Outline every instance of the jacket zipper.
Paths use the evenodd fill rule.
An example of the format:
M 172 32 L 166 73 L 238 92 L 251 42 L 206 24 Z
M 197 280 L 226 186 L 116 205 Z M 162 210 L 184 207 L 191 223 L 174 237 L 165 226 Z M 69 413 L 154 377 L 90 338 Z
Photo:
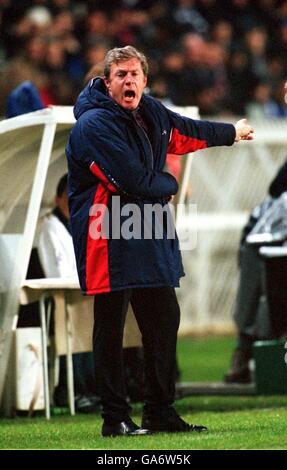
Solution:
M 149 138 L 143 127 L 136 121 L 135 117 L 133 117 L 134 123 L 135 121 L 136 126 L 140 128 L 148 142 L 150 150 L 151 155 L 151 159 L 152 169 L 154 168 L 154 156 L 152 146 Z

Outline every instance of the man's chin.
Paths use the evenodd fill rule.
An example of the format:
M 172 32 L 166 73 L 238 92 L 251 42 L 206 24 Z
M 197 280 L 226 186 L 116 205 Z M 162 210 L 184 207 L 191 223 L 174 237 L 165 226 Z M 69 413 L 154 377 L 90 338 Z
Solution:
M 124 102 L 121 104 L 124 109 L 132 111 L 136 109 L 137 108 L 139 103 L 138 100 L 134 100 L 130 102 Z

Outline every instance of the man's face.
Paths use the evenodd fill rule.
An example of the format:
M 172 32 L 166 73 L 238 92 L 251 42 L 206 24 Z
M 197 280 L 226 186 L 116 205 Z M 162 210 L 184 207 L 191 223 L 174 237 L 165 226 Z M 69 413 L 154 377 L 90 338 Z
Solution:
M 132 59 L 111 64 L 109 79 L 105 79 L 105 83 L 108 89 L 110 95 L 119 105 L 128 110 L 135 110 L 138 106 L 148 79 L 143 72 L 140 61 L 136 58 L 132 58 Z

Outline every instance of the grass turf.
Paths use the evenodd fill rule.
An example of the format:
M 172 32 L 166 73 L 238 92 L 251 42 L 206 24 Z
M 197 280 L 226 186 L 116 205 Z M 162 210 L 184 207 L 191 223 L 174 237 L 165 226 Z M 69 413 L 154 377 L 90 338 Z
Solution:
M 122 450 L 137 449 L 141 450 L 222 449 L 286 449 L 287 396 L 259 396 L 257 397 L 191 397 L 177 401 L 177 409 L 184 419 L 190 422 L 207 425 L 209 429 L 208 433 L 200 434 L 162 434 L 140 437 L 125 438 L 121 437 L 113 438 L 104 438 L 100 437 L 101 419 L 99 415 L 82 415 L 78 414 L 74 417 L 70 417 L 67 412 L 54 412 L 51 421 L 47 422 L 43 416 L 36 416 L 32 418 L 18 417 L 12 420 L 0 419 L 0 449 L 99 449 L 106 450 L 113 449 Z M 209 338 L 200 340 L 186 339 L 179 340 L 178 355 L 183 381 L 206 381 L 210 380 L 219 381 L 229 363 L 234 341 L 230 338 Z M 141 405 L 134 405 L 133 419 L 139 424 L 141 413 Z
M 230 364 L 231 355 L 235 345 L 235 339 L 231 337 L 220 337 L 220 338 L 211 336 L 196 339 L 194 338 L 182 338 L 178 341 L 177 354 L 179 366 L 181 373 L 181 382 L 188 382 L 193 381 L 200 382 L 206 382 L 221 381 Z

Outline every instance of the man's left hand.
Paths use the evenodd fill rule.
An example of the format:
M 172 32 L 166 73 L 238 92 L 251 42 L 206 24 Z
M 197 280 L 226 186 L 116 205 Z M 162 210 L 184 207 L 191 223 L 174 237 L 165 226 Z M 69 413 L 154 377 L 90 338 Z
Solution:
M 241 119 L 235 124 L 235 128 L 236 132 L 235 142 L 239 142 L 241 140 L 251 140 L 255 137 L 253 136 L 254 130 L 254 128 L 247 123 L 247 119 Z

